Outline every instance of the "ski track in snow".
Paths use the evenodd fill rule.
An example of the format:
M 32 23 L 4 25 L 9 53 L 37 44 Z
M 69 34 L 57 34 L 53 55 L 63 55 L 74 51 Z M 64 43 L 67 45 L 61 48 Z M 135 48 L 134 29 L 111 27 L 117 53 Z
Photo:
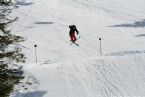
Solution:
M 28 71 L 30 75 L 25 75 L 32 80 L 29 81 L 35 85 L 26 85 L 27 89 L 22 89 L 18 86 L 16 86 L 16 91 L 9 97 L 127 97 L 132 97 L 136 96 L 143 97 L 145 96 L 144 88 L 145 90 L 145 56 L 145 52 L 144 48 L 145 40 L 143 37 L 144 29 L 145 25 L 144 20 L 145 11 L 144 13 L 144 0 L 114 0 L 110 1 L 106 0 L 40 0 L 28 0 L 23 4 L 19 4 L 20 7 L 13 16 L 19 16 L 19 21 L 14 24 L 13 29 L 13 33 L 22 35 L 27 38 L 26 42 L 21 45 L 24 47 L 24 52 L 28 58 L 28 63 L 24 64 L 24 70 Z M 69 30 L 68 27 L 71 24 L 76 24 L 80 33 L 80 38 L 76 41 L 80 46 L 70 45 L 68 33 Z M 34 44 L 38 44 L 37 51 L 38 59 L 38 63 L 34 64 L 35 60 L 34 51 L 35 53 Z M 100 54 L 100 43 L 99 38 L 102 38 L 102 57 Z

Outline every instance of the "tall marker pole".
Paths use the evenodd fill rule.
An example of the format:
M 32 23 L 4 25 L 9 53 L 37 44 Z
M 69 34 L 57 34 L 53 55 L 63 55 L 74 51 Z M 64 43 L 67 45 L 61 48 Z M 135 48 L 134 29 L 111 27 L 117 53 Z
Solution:
M 100 53 L 102 57 L 102 47 L 101 46 L 102 46 L 101 42 L 101 38 L 99 38 L 100 41 Z
M 36 44 L 34 45 L 35 49 L 35 60 L 37 64 L 37 45 Z

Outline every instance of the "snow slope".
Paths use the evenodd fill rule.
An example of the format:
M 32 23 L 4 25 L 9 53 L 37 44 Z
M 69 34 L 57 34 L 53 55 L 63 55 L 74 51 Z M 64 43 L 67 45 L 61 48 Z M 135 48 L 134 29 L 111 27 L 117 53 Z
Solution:
M 118 97 L 131 96 L 129 97 L 138 96 L 145 97 L 144 87 L 145 89 L 145 51 L 144 47 L 145 40 L 144 35 L 145 37 L 145 18 L 144 20 L 145 12 L 144 13 L 145 5 L 144 7 L 145 1 L 143 0 L 75 0 L 27 0 L 26 2 L 17 4 L 21 7 L 12 15 L 19 16 L 19 21 L 12 26 L 13 30 L 12 32 L 19 35 L 23 35 L 27 39 L 25 43 L 21 44 L 24 46 L 24 52 L 28 58 L 27 62 L 24 66 L 25 71 L 29 72 L 37 81 L 38 85 L 38 89 L 33 89 L 29 85 L 27 90 L 20 89 L 18 92 L 13 93 L 12 97 L 80 97 Z M 69 30 L 68 25 L 74 24 L 77 26 L 80 33 L 80 38 L 76 41 L 81 45 L 77 47 L 76 45 L 70 43 L 68 34 Z M 38 62 L 39 63 L 35 64 L 35 51 L 34 44 L 38 44 L 37 50 Z M 100 51 L 100 44 L 99 37 L 103 38 L 102 39 L 102 57 Z

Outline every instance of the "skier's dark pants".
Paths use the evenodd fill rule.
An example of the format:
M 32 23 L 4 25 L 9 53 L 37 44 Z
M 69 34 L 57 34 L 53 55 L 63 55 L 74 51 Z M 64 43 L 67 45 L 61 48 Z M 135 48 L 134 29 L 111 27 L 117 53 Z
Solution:
M 77 39 L 75 35 L 75 33 L 74 33 L 70 35 L 70 38 L 72 42 L 75 42 Z

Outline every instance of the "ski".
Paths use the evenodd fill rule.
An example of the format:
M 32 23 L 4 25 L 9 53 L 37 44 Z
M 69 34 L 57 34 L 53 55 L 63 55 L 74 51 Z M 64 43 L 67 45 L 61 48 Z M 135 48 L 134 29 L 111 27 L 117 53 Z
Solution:
M 74 45 L 79 46 L 79 44 L 74 42 L 73 42 L 69 45 L 76 44 Z
M 77 46 L 79 46 L 79 44 L 77 43 L 73 43 Z

